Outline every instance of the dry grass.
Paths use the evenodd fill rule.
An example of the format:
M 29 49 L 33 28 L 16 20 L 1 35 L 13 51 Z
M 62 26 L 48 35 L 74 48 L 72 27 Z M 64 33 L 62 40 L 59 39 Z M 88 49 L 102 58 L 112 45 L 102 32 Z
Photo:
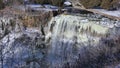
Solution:
M 39 27 L 40 25 L 46 25 L 49 20 L 51 19 L 52 16 L 53 16 L 52 12 L 40 12 L 38 16 L 34 16 L 34 15 L 32 16 L 30 14 L 22 17 L 22 19 L 21 19 L 24 26 L 26 26 L 26 27 Z M 36 14 L 35 15 L 36 15 Z
M 99 0 L 79 0 L 81 4 L 82 4 L 87 8 L 91 8 L 99 5 L 101 1 Z
M 118 4 L 119 2 L 119 0 L 88 0 L 90 1 L 86 0 L 78 0 L 87 8 L 89 8 L 98 7 L 98 6 L 105 9 L 113 9 L 119 7 L 116 5 L 120 5 Z

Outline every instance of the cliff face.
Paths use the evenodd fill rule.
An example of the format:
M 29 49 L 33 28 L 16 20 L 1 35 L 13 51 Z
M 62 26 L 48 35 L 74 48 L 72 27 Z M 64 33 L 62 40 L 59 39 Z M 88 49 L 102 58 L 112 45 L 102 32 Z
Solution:
M 15 13 L 15 15 L 9 16 L 9 13 L 4 15 L 0 17 L 0 52 L 1 56 L 0 57 L 3 60 L 0 60 L 0 65 L 1 67 L 12 68 L 81 68 L 103 68 L 112 64 L 111 62 L 115 63 L 118 62 L 119 64 L 120 52 L 119 54 L 120 46 L 120 24 L 119 26 L 120 21 L 107 18 L 97 14 L 88 13 L 88 14 L 73 13 L 67 14 L 63 14 L 53 17 L 52 18 L 51 12 L 43 11 L 40 13 L 35 14 L 37 13 L 31 14 L 33 13 L 27 14 L 21 14 Z
M 27 20 L 28 23 L 27 24 L 23 24 L 26 22 L 22 19 L 24 19 L 24 15 L 21 20 L 21 16 L 17 15 L 19 16 L 12 15 L 14 16 L 4 15 L 1 17 L 0 18 L 0 57 L 2 60 L 0 62 L 0 66 L 1 68 L 4 67 L 11 67 L 9 68 L 22 67 L 27 68 L 34 67 L 35 64 L 35 66 L 38 68 L 40 68 L 40 64 L 43 68 L 43 66 L 46 68 L 44 64 L 41 63 L 42 60 L 42 62 L 46 61 L 44 60 L 46 56 L 45 57 L 47 50 L 45 49 L 47 49 L 46 45 L 44 41 L 44 36 L 42 32 L 44 32 L 44 28 L 39 26 L 44 25 L 46 24 L 43 22 L 47 22 L 42 20 L 38 22 L 34 17 L 35 16 L 29 16 L 25 17 L 28 19 L 32 19 L 28 17 L 33 17 L 34 22 L 32 21 Z M 32 22 L 33 25 L 32 26 L 29 22 Z M 35 26 L 34 25 L 34 24 L 38 23 L 37 24 L 39 25 Z M 35 17 L 39 19 L 41 17 Z M 33 64 L 34 63 L 35 63 L 34 65 Z M 20 64 L 22 65 L 19 65 Z
M 109 46 L 112 45 L 109 40 L 110 40 L 110 37 L 113 40 L 114 37 L 112 37 L 112 38 L 109 36 L 114 36 L 114 34 L 111 34 L 116 32 L 116 29 L 120 30 L 118 29 L 120 28 L 115 28 L 115 22 L 114 24 L 112 20 L 106 18 L 102 18 L 102 16 L 92 15 L 87 14 L 83 15 L 79 15 L 79 13 L 76 17 L 76 15 L 61 15 L 54 18 L 53 18 L 49 24 L 48 36 L 47 34 L 46 37 L 49 37 L 47 36 L 51 37 L 51 41 L 50 39 L 51 44 L 49 49 L 48 55 L 51 55 L 49 61 L 50 59 L 50 67 L 53 68 L 68 68 L 66 67 L 75 68 L 103 68 L 108 64 L 109 64 L 109 61 L 107 60 L 105 61 L 107 62 L 99 62 L 103 60 L 104 59 L 99 60 L 98 58 L 102 56 L 104 58 L 106 58 L 105 54 L 107 55 L 109 52 L 110 51 L 105 51 L 105 53 L 104 52 L 104 45 L 106 49 L 105 50 L 109 50 Z M 119 47 L 118 42 L 114 44 L 112 44 Z M 112 62 L 117 62 L 112 58 L 111 58 Z M 102 52 L 103 52 L 103 55 L 99 54 Z M 113 46 L 114 49 L 118 48 Z M 118 50 L 119 52 L 119 49 L 117 49 L 116 54 Z M 106 65 L 103 65 L 103 63 L 107 64 Z M 113 57 L 116 58 L 117 58 L 117 56 Z M 117 36 L 119 37 L 119 33 Z M 46 38 L 47 41 L 48 38 Z M 119 40 L 120 39 L 116 40 L 119 41 Z M 105 43 L 103 43 L 104 41 Z M 113 54 L 112 52 L 111 54 Z M 116 22 L 117 24 L 117 21 Z M 106 39 L 106 42 L 105 41 Z M 93 60 L 95 61 L 92 61 Z M 92 64 L 89 64 L 90 63 Z

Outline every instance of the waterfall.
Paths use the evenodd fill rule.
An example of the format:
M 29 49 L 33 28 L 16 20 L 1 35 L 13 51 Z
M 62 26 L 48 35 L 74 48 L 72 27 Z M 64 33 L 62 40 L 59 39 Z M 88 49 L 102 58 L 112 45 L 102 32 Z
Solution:
M 1 17 L 0 20 L 0 36 L 1 40 L 0 41 L 1 53 L 4 57 L 0 56 L 4 61 L 0 61 L 0 66 L 5 66 L 5 68 L 14 68 L 18 67 L 22 68 L 34 68 L 32 67 L 40 68 L 81 68 L 98 68 L 97 65 L 101 66 L 103 66 L 98 64 L 103 64 L 104 60 L 108 61 L 109 60 L 108 55 L 109 57 L 113 56 L 110 54 L 120 54 L 115 52 L 119 52 L 119 46 L 117 46 L 118 43 L 119 45 L 119 22 L 111 20 L 107 18 L 91 14 L 68 14 L 70 15 L 65 14 L 61 14 L 61 15 L 53 17 L 48 23 L 45 28 L 41 29 L 44 34 L 41 34 L 40 30 L 37 28 L 41 28 L 39 27 L 35 28 L 33 27 L 25 29 L 22 23 L 21 22 L 20 24 L 21 20 L 14 18 L 7 18 Z M 116 55 L 117 58 L 120 55 Z M 114 61 L 114 57 L 111 58 L 113 58 L 112 60 Z M 111 46 L 114 44 L 116 46 Z M 117 42 L 117 44 L 116 43 L 112 42 Z M 113 27 L 117 26 L 116 27 L 116 28 Z M 106 45 L 108 46 L 103 46 Z
M 108 28 L 103 26 L 96 23 L 96 21 L 90 21 L 85 17 L 78 16 L 66 15 L 61 15 L 53 18 L 52 19 L 49 23 L 48 35 L 46 35 L 46 37 L 51 37 L 51 42 L 50 40 L 51 45 L 49 49 L 49 54 L 50 68 L 63 68 L 64 64 L 70 63 L 69 64 L 70 67 L 73 63 L 74 64 L 76 58 L 77 60 L 80 49 L 82 46 L 86 46 L 94 44 L 94 45 L 98 43 L 100 39 L 100 37 L 104 36 L 106 33 L 108 29 Z M 45 38 L 47 39 L 49 38 Z
M 56 67 L 59 67 L 63 64 L 61 63 L 74 62 L 70 59 L 74 59 L 75 57 L 75 55 L 73 54 L 75 54 L 73 49 L 75 46 L 77 39 L 76 35 L 77 37 L 77 28 L 76 30 L 77 26 L 76 25 L 78 24 L 68 23 L 68 22 L 65 18 L 64 16 L 62 19 L 58 19 L 56 22 L 55 27 L 53 29 L 52 40 L 52 44 L 51 49 L 52 47 L 51 54 L 53 59 L 56 60 L 51 64 Z M 58 66 L 55 66 L 56 65 Z

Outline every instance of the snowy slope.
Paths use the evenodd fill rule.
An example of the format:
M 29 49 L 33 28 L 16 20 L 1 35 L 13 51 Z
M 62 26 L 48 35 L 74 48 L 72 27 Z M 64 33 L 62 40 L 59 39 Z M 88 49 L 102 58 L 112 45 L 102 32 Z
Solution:
M 120 17 L 120 10 L 113 11 L 109 11 L 102 9 L 94 9 L 96 10 L 103 13 L 114 16 L 119 17 Z

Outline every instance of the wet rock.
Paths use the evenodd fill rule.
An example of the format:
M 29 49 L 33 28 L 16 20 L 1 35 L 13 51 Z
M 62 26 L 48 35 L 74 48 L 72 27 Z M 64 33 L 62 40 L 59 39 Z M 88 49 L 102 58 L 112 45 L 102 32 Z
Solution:
M 100 17 L 102 18 L 98 19 L 97 15 L 91 14 L 84 14 L 84 16 L 82 15 L 69 15 L 71 14 L 67 15 L 62 14 L 62 15 L 57 16 L 52 18 L 52 19 L 49 23 L 48 33 L 47 33 L 46 37 L 46 41 L 49 40 L 51 41 L 47 41 L 51 43 L 48 54 L 49 58 L 50 66 L 52 68 L 58 67 L 59 68 L 65 67 L 63 66 L 66 65 L 66 64 L 71 67 L 73 63 L 73 65 L 74 65 L 76 57 L 80 57 L 78 55 L 80 52 L 82 55 L 81 55 L 82 59 L 84 59 L 83 62 L 86 61 L 85 63 L 87 63 L 87 58 L 85 55 L 84 57 L 83 54 L 84 54 L 87 55 L 84 53 L 81 52 L 84 50 L 83 46 L 84 47 L 88 48 L 88 52 L 90 47 L 90 52 L 92 49 L 91 47 L 98 47 L 97 46 L 101 40 L 101 38 L 107 36 L 108 32 L 109 34 L 109 29 L 115 28 L 111 20 L 107 18 L 99 16 Z M 93 55 L 96 56 L 98 56 L 98 54 Z M 83 66 L 85 66 L 84 63 Z M 112 33 L 111 30 L 110 32 Z M 77 67 L 72 67 L 75 68 Z M 115 32 L 114 30 L 113 32 Z M 81 49 L 83 48 L 83 50 Z M 81 60 L 80 62 L 82 62 Z M 82 65 L 81 63 L 80 65 Z M 86 66 L 85 68 L 87 68 Z M 100 23 L 97 23 L 98 22 Z M 107 25 L 108 24 L 110 25 Z M 110 27 L 111 26 L 113 27 Z M 51 60 L 52 59 L 54 60 Z

